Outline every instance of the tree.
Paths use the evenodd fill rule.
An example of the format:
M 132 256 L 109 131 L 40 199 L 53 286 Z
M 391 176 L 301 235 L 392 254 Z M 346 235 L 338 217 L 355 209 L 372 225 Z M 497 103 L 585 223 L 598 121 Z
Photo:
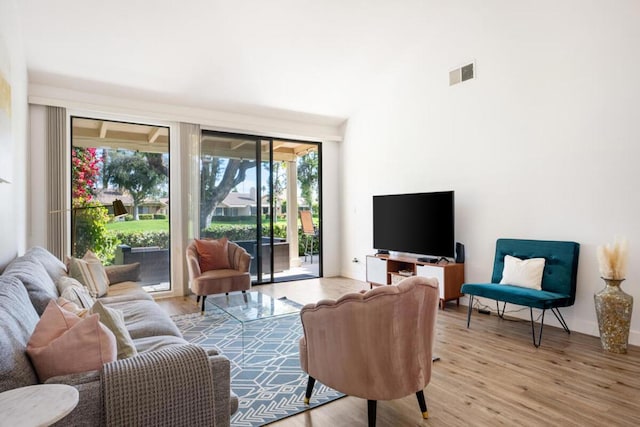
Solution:
M 287 187 L 287 167 L 286 162 L 282 161 L 274 161 L 272 166 L 273 192 L 272 199 L 273 197 L 273 206 L 275 216 L 279 212 L 278 205 L 282 205 L 281 201 L 284 193 Z
M 118 151 L 110 154 L 109 162 L 105 167 L 105 174 L 108 178 L 109 183 L 127 191 L 131 196 L 133 200 L 133 216 L 136 221 L 138 218 L 138 207 L 147 197 L 159 194 L 163 190 L 159 187 L 168 180 L 168 170 L 162 159 L 162 154 L 156 153 L 122 152 Z
M 203 229 L 207 228 L 210 224 L 217 205 L 226 198 L 233 188 L 244 181 L 246 177 L 246 171 L 256 166 L 256 162 L 251 160 L 229 159 L 223 159 L 218 157 L 208 156 L 203 156 L 201 162 L 200 228 Z
M 318 154 L 314 151 L 310 151 L 310 152 L 298 158 L 298 181 L 300 185 L 301 192 L 301 196 L 309 208 L 311 208 L 313 204 L 314 195 L 317 191 L 318 185 Z

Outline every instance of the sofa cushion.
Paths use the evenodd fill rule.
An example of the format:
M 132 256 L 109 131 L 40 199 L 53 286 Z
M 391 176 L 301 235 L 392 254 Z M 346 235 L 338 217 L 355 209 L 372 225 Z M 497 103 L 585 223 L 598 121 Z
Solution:
M 38 316 L 30 300 L 26 288 L 16 277 L 1 275 L 0 281 L 0 392 L 16 388 L 32 385 L 38 382 L 35 371 L 26 353 L 27 344 L 38 321 Z
M 142 353 L 160 350 L 161 349 L 172 346 L 179 346 L 184 345 L 189 343 L 184 339 L 176 336 L 170 335 L 161 335 L 157 336 L 152 336 L 140 338 L 133 340 L 134 345 L 139 353 Z
M 116 360 L 117 349 L 115 337 L 111 331 L 99 321 L 99 315 L 91 315 L 81 318 L 76 315 L 61 308 L 55 301 L 51 301 L 47 306 L 27 345 L 27 353 L 31 359 L 41 382 L 45 382 L 50 377 L 100 369 L 104 364 Z
M 140 338 L 152 336 L 166 335 L 182 337 L 181 333 L 175 324 L 159 305 L 153 301 L 145 300 L 134 300 L 130 301 L 111 303 L 107 304 L 109 307 L 121 310 L 123 312 L 127 329 L 134 340 Z
M 66 267 L 64 263 L 47 250 L 41 247 L 32 247 L 24 255 L 25 258 L 33 258 L 43 266 L 51 278 L 54 283 L 62 276 L 66 275 L 67 273 Z
M 55 284 L 50 277 L 43 266 L 32 258 L 19 257 L 13 260 L 4 271 L 4 275 L 15 277 L 21 281 L 28 291 L 29 298 L 39 316 L 43 313 L 47 305 L 52 299 L 55 300 L 59 297 Z
M 132 282 L 123 282 L 114 285 L 110 285 L 107 294 L 99 299 L 104 303 L 109 304 L 119 302 L 138 300 L 147 300 L 152 301 L 153 299 L 138 283 Z
M 109 282 L 111 286 L 118 283 L 125 282 L 135 282 L 140 280 L 140 276 L 141 266 L 140 262 L 135 262 L 135 263 L 119 265 L 114 265 L 106 266 L 105 269 Z
M 567 294 L 561 294 L 542 290 L 538 290 L 516 286 L 500 284 L 464 284 L 461 290 L 462 293 L 477 296 L 484 297 L 513 304 L 527 306 L 543 309 L 554 307 L 563 306 L 570 300 L 571 296 Z

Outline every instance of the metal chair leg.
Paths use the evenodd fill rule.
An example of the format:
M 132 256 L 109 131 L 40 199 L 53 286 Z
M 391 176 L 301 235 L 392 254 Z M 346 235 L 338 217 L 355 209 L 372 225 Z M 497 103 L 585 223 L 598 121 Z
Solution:
M 506 307 L 506 301 L 504 302 L 502 312 L 500 311 L 499 306 L 499 301 L 496 300 L 497 313 L 499 317 L 503 319 Z
M 423 390 L 419 390 L 416 394 L 419 405 L 422 413 L 423 419 L 428 419 L 429 417 L 428 411 L 425 399 Z
M 368 400 L 368 426 L 371 427 L 375 427 L 376 423 L 376 419 L 377 401 L 375 400 Z
M 467 317 L 467 328 L 469 328 L 471 315 L 472 311 L 473 305 L 474 296 L 472 295 L 469 296 L 469 301 Z
M 308 406 L 309 402 L 315 383 L 316 379 L 308 375 L 308 381 L 306 390 L 305 394 L 304 403 Z
M 554 307 L 555 308 L 551 308 L 552 313 L 553 313 L 562 326 L 565 331 L 569 334 L 571 333 L 566 322 L 563 317 L 558 308 Z
M 531 324 L 533 341 L 534 345 L 536 348 L 540 346 L 542 334 L 544 323 L 544 317 L 546 309 L 543 309 L 542 314 L 541 321 L 541 325 L 539 333 L 539 335 L 537 343 L 536 342 L 535 330 L 534 323 L 532 307 L 528 307 L 530 308 Z

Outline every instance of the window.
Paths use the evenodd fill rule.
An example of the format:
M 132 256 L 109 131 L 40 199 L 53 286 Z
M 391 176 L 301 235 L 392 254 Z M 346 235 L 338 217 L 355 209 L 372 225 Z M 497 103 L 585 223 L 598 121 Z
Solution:
M 72 217 L 71 228 L 72 256 L 81 257 L 90 249 L 106 264 L 126 264 L 140 262 L 140 280 L 148 291 L 170 290 L 170 235 L 168 211 L 170 189 L 169 182 L 169 131 L 167 127 L 145 125 L 78 117 L 72 117 L 71 182 Z M 115 216 L 116 200 L 122 203 L 127 211 L 127 215 Z

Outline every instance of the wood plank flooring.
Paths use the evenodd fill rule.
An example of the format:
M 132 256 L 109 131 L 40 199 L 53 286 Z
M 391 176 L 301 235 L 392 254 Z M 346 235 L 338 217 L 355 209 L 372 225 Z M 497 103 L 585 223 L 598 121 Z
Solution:
M 574 332 L 568 335 L 561 329 L 545 325 L 541 347 L 537 349 L 532 345 L 530 323 L 520 320 L 500 319 L 493 312 L 491 316 L 473 313 L 470 329 L 466 329 L 466 308 L 449 304 L 438 315 L 435 353 L 442 359 L 435 363 L 430 384 L 424 390 L 431 418 L 423 421 L 414 395 L 399 400 L 378 402 L 377 426 L 488 426 L 640 426 L 640 348 L 632 345 L 625 356 L 602 351 L 598 338 Z M 272 424 L 276 427 L 367 426 L 366 400 L 348 397 Z M 258 286 L 253 289 L 278 297 L 284 296 L 303 304 L 326 298 L 336 298 L 345 293 L 369 288 L 366 283 L 344 278 L 318 279 Z M 168 313 L 175 314 L 198 312 L 194 296 L 157 301 Z

